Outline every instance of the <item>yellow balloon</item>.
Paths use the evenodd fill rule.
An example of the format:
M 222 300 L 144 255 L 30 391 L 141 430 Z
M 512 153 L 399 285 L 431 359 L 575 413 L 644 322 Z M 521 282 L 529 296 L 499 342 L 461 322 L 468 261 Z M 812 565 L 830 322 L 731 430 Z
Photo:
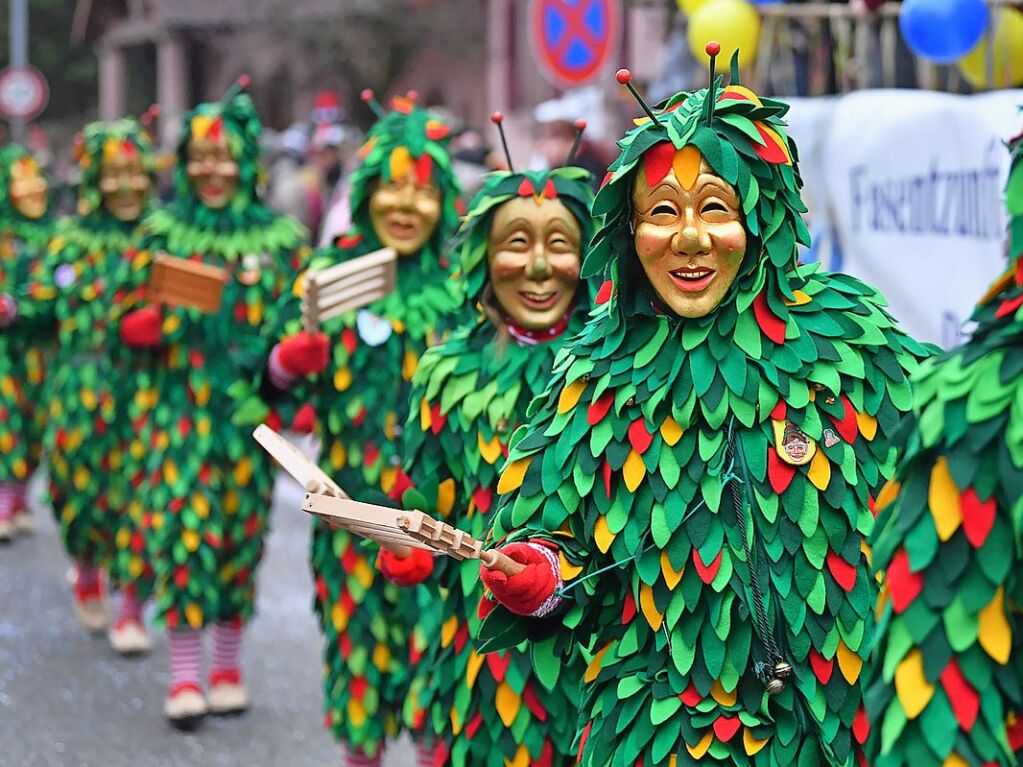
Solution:
M 687 37 L 691 50 L 698 62 L 710 63 L 705 50 L 706 43 L 717 40 L 721 45 L 719 67 L 726 68 L 735 50 L 739 49 L 739 63 L 744 66 L 754 59 L 758 45 L 760 32 L 760 17 L 753 5 L 745 0 L 707 0 L 690 16 L 687 32 Z
M 687 16 L 691 16 L 696 10 L 711 0 L 676 0 L 678 8 Z
M 992 20 L 994 28 L 994 84 L 988 82 L 987 71 L 987 47 L 989 36 L 985 35 L 978 44 L 957 63 L 959 69 L 965 78 L 976 88 L 1003 88 L 1012 87 L 1023 83 L 1023 13 L 1013 8 L 1000 7 L 992 9 Z

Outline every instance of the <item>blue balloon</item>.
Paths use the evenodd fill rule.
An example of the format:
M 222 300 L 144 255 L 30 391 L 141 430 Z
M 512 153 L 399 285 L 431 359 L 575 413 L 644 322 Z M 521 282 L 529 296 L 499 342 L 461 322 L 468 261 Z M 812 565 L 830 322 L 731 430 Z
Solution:
M 949 64 L 955 62 L 975 47 L 983 36 L 988 24 L 989 10 L 984 0 L 904 0 L 900 14 L 900 29 L 909 48 L 919 56 L 941 64 Z

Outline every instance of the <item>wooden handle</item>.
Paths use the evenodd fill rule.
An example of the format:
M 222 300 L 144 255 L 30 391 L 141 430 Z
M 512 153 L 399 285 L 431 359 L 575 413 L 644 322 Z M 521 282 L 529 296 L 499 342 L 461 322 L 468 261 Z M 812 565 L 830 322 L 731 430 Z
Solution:
M 377 543 L 383 548 L 396 557 L 403 559 L 410 557 L 412 555 L 412 551 L 411 547 L 391 542 L 386 542 L 377 540 Z
M 514 560 L 497 549 L 481 550 L 480 557 L 480 561 L 489 569 L 501 572 L 507 576 L 511 577 L 523 571 L 526 566 Z

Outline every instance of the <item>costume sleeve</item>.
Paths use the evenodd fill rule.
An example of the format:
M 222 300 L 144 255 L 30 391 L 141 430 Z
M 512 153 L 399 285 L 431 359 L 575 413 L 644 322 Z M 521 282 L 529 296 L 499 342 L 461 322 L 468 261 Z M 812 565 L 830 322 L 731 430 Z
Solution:
M 70 244 L 58 236 L 53 238 L 39 257 L 31 260 L 27 273 L 28 278 L 18 289 L 14 297 L 17 305 L 17 326 L 20 331 L 49 336 L 55 333 L 57 304 L 61 296 L 73 283 L 80 269 L 76 264 L 83 255 L 81 248 Z

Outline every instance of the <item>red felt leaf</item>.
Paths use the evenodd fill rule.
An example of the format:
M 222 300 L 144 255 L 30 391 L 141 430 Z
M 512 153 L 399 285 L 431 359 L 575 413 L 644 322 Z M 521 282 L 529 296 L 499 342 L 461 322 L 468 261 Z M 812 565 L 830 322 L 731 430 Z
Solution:
M 779 399 L 775 406 L 772 410 L 769 417 L 774 420 L 778 420 L 780 421 L 785 419 L 787 414 L 787 405 L 783 399 L 779 398 Z
M 485 655 L 486 662 L 495 680 L 499 682 L 503 681 L 510 663 L 510 654 L 506 652 L 493 652 Z
M 855 441 L 858 432 L 857 415 L 848 398 L 844 394 L 840 396 L 840 400 L 843 406 L 843 417 L 839 420 L 830 415 L 829 417 L 842 439 L 850 445 Z
M 982 502 L 973 487 L 968 487 L 961 495 L 962 522 L 965 535 L 974 548 L 979 548 L 984 544 L 993 526 L 996 510 L 996 503 L 994 497 Z
M 351 640 L 347 633 L 344 633 L 339 639 L 339 645 L 342 657 L 346 660 L 348 660 L 352 652 L 352 645 Z
M 777 164 L 787 164 L 789 160 L 788 156 L 776 139 L 757 122 L 752 123 L 766 144 L 766 147 L 751 141 L 753 148 L 756 154 L 768 163 Z
M 476 507 L 481 513 L 486 514 L 491 508 L 493 497 L 493 493 L 492 488 L 480 486 L 473 493 L 472 497 Z
M 1009 299 L 1002 302 L 995 313 L 995 318 L 1002 318 L 1009 315 L 1014 314 L 1017 309 L 1023 304 L 1023 294 L 1015 298 Z
M 607 172 L 601 182 L 600 187 L 602 188 L 609 182 L 613 175 L 611 172 Z
M 955 716 L 963 730 L 970 731 L 976 721 L 979 711 L 980 703 L 978 693 L 965 678 L 954 656 L 941 675 L 941 682 L 946 692 Z
M 391 489 L 388 493 L 388 497 L 399 504 L 406 490 L 413 486 L 412 481 L 404 471 L 399 468 L 396 474 L 394 483 Z
M 728 742 L 736 733 L 740 727 L 741 723 L 738 717 L 719 716 L 715 721 L 713 725 L 713 729 L 716 736 L 721 742 Z
M 468 739 L 472 740 L 478 731 L 482 723 L 482 716 L 480 712 L 477 712 L 475 716 L 465 728 L 465 732 Z
M 602 465 L 602 475 L 606 496 L 610 499 L 612 494 L 611 487 L 612 470 L 606 458 L 605 458 Z
M 699 576 L 704 583 L 710 584 L 716 576 L 720 568 L 722 557 L 722 552 L 720 549 L 714 560 L 709 566 L 704 564 L 700 556 L 698 549 L 693 549 L 693 559 Z
M 887 570 L 886 576 L 888 589 L 891 596 L 894 610 L 897 615 L 907 609 L 921 592 L 923 585 L 923 577 L 921 573 L 914 573 L 910 571 L 909 559 L 906 551 L 903 547 L 894 556 Z
M 292 429 L 297 432 L 302 433 L 312 433 L 315 424 L 316 416 L 314 407 L 309 402 L 301 406 L 296 412 L 292 424 Z
M 826 659 L 815 650 L 811 648 L 809 656 L 811 667 L 815 676 L 822 685 L 826 685 L 829 681 L 832 675 L 834 667 L 834 658 L 830 659 Z
M 613 288 L 613 281 L 608 278 L 601 286 L 596 295 L 594 303 L 598 306 L 608 302 L 612 296 Z
M 484 620 L 496 607 L 498 603 L 495 600 L 484 597 L 482 597 L 479 602 L 477 610 L 477 615 L 480 620 Z
M 360 243 L 363 238 L 361 233 L 348 233 L 340 236 L 337 241 L 337 246 L 342 249 L 348 249 L 354 247 Z
M 766 337 L 776 344 L 782 344 L 785 340 L 785 329 L 786 323 L 774 314 L 768 305 L 765 288 L 755 299 L 753 305 L 755 317 L 759 326 Z
M 855 564 L 849 563 L 837 553 L 829 550 L 826 560 L 829 570 L 837 583 L 845 592 L 851 592 L 855 585 L 857 577 L 857 568 Z
M 679 699 L 686 705 L 690 707 L 695 707 L 704 699 L 702 695 L 700 695 L 694 683 L 690 682 L 686 690 L 679 695 Z
M 582 731 L 580 739 L 580 744 L 577 756 L 577 761 L 581 763 L 583 754 L 592 726 L 592 719 L 586 725 Z
M 663 141 L 654 145 L 643 154 L 643 162 L 646 185 L 653 186 L 658 183 L 671 171 L 676 151 L 671 141 Z
M 545 739 L 544 743 L 542 747 L 540 756 L 534 763 L 534 767 L 552 767 L 553 763 L 553 748 L 550 741 Z
M 532 196 L 536 193 L 532 183 L 529 178 L 524 178 L 520 184 L 517 191 L 518 195 L 522 197 L 527 197 Z
M 626 594 L 623 606 L 622 617 L 622 624 L 626 625 L 632 621 L 637 612 L 637 606 L 634 598 L 631 592 Z
M 522 695 L 522 699 L 526 706 L 533 714 L 535 718 L 544 723 L 547 718 L 547 711 L 537 696 L 532 684 L 527 681 Z
M 436 402 L 430 409 L 431 422 L 430 427 L 431 431 L 435 435 L 439 434 L 446 424 L 447 416 L 441 413 L 441 406 L 440 402 Z
M 587 414 L 587 418 L 589 425 L 594 426 L 602 420 L 611 408 L 614 400 L 614 393 L 612 389 L 603 394 L 600 398 L 590 404 Z
M 795 467 L 782 461 L 774 448 L 768 445 L 768 476 L 772 489 L 778 494 L 783 493 L 791 483 L 795 473 Z
M 870 729 L 870 723 L 864 707 L 861 705 L 852 723 L 852 732 L 857 742 L 861 745 L 865 743 L 869 735 Z
M 449 127 L 447 125 L 440 123 L 433 123 L 427 125 L 425 133 L 428 139 L 435 141 L 441 140 L 447 137 L 450 133 Z
M 432 178 L 433 164 L 432 157 L 425 152 L 415 160 L 415 173 L 417 186 L 423 187 L 429 184 Z
M 359 701 L 363 700 L 364 696 L 368 689 L 368 681 L 363 676 L 355 676 L 350 683 L 350 690 L 353 698 Z
M 465 646 L 469 638 L 468 624 L 464 622 L 459 626 L 454 639 L 454 645 L 456 653 L 461 653 Z
M 358 345 L 357 336 L 353 328 L 347 328 L 342 331 L 341 339 L 344 347 L 349 354 L 353 354 Z
M 638 417 L 630 426 L 628 430 L 628 436 L 630 443 L 637 453 L 642 454 L 646 452 L 653 440 L 653 436 L 647 431 L 643 417 Z
M 550 199 L 557 199 L 557 192 L 554 183 L 552 179 L 548 178 L 543 191 L 543 197 Z
M 207 135 L 213 141 L 219 140 L 223 134 L 224 123 L 222 117 L 216 117 L 211 123 Z
M 876 501 L 874 496 L 872 493 L 868 495 L 868 509 L 871 513 L 874 518 L 876 518 L 878 513 L 876 506 Z
M 1015 752 L 1023 748 L 1023 716 L 1017 715 L 1012 723 L 1007 725 L 1006 730 L 1007 739 L 1011 750 Z

